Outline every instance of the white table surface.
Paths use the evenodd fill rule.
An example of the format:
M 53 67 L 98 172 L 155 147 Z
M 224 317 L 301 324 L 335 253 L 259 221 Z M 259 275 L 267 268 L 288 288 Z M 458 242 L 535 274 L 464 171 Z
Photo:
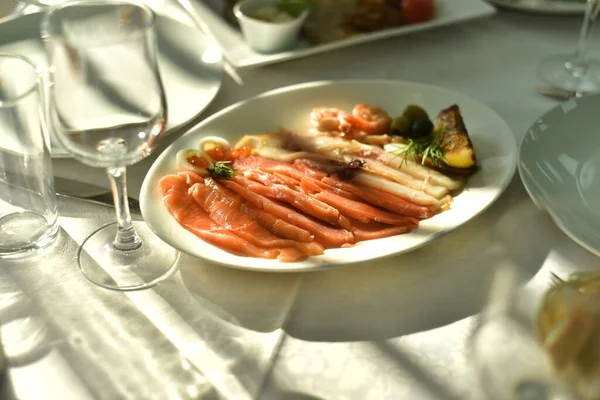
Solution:
M 53 293 L 33 278 L 35 270 L 12 268 L 14 281 L 31 290 L 50 324 L 61 328 L 56 340 L 62 359 L 46 361 L 53 367 L 46 370 L 38 363 L 10 368 L 10 385 L 20 399 L 111 398 L 123 398 L 332 399 L 482 399 L 464 347 L 475 315 L 481 309 L 494 268 L 505 263 L 514 264 L 540 293 L 549 285 L 549 270 L 563 275 L 576 270 L 593 268 L 598 259 L 569 239 L 529 199 L 517 174 L 503 196 L 486 212 L 449 235 L 417 251 L 386 260 L 314 273 L 280 274 L 250 273 L 214 266 L 186 256 L 180 271 L 172 280 L 154 289 L 127 295 L 117 294 L 93 287 L 82 278 L 71 258 L 67 266 L 56 264 L 58 279 L 49 270 L 44 277 L 57 286 Z M 573 50 L 582 17 L 543 16 L 500 11 L 493 17 L 403 37 L 393 38 L 276 65 L 237 71 L 243 82 L 239 84 L 228 76 L 205 117 L 233 103 L 274 88 L 312 80 L 378 78 L 425 82 L 461 91 L 488 105 L 508 122 L 518 143 L 534 119 L 558 103 L 535 92 L 537 65 L 544 57 Z M 64 354 L 87 353 L 69 333 L 69 323 L 77 324 L 74 310 L 67 307 L 64 315 L 44 306 L 56 292 L 66 293 L 71 305 L 79 300 L 81 318 L 90 318 L 86 307 L 103 306 L 94 311 L 105 317 L 102 335 L 94 338 L 101 348 L 109 339 L 122 350 L 112 349 L 111 358 L 76 358 Z M 74 249 L 93 219 L 112 220 L 109 212 L 62 201 L 61 226 L 73 242 L 64 246 Z M 110 325 L 110 318 L 117 305 L 136 321 L 150 321 L 158 331 L 128 345 L 120 335 L 124 332 L 135 338 L 129 326 Z M 54 161 L 55 174 L 98 183 L 105 181 L 104 173 L 69 160 Z M 177 349 L 187 375 L 180 375 L 172 368 L 161 375 L 147 366 L 169 360 L 167 347 Z M 145 172 L 156 156 L 151 156 L 128 171 L 130 195 L 137 196 Z M 106 365 L 117 367 L 121 351 L 124 364 L 129 359 L 143 362 L 128 373 L 114 374 Z M 184 15 L 156 0 L 152 3 L 157 10 L 185 19 Z M 106 378 L 106 389 L 94 384 L 94 365 L 103 365 L 100 376 Z M 85 324 L 79 330 L 85 343 L 94 340 Z M 173 392 L 154 390 L 159 383 L 173 386 Z M 185 296 L 175 300 L 174 288 L 185 288 Z M 594 37 L 591 50 L 597 52 L 600 42 Z M 126 295 L 130 310 L 123 310 Z M 68 294 L 71 287 L 82 296 Z M 169 136 L 163 146 L 177 139 Z M 150 388 L 142 393 L 138 386 Z

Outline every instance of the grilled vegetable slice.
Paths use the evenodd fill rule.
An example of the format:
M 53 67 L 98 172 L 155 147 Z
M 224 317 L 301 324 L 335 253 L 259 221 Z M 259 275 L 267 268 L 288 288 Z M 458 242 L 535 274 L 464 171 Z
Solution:
M 452 105 L 439 113 L 434 122 L 434 132 L 440 132 L 438 139 L 438 145 L 443 151 L 445 161 L 441 168 L 451 173 L 469 175 L 477 170 L 477 162 L 474 148 L 463 120 L 459 107 L 456 105 Z

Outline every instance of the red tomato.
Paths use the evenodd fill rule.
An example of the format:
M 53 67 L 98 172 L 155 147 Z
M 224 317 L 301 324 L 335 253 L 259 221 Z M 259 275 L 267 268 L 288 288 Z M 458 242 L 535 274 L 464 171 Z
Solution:
M 435 0 L 401 0 L 401 10 L 405 23 L 409 24 L 427 21 L 432 19 L 435 15 L 436 11 L 436 4 Z

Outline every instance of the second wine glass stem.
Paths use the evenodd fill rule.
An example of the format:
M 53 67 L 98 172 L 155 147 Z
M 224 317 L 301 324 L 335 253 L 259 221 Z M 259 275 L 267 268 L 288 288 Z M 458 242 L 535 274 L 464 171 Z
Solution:
M 598 15 L 599 5 L 599 0 L 588 0 L 583 24 L 575 53 L 571 60 L 566 63 L 566 67 L 574 77 L 580 77 L 586 74 L 589 67 L 587 60 L 587 49 L 597 15 Z
M 107 173 L 111 186 L 116 211 L 117 221 L 117 233 L 113 245 L 117 249 L 123 251 L 129 251 L 134 250 L 140 247 L 142 243 L 133 226 L 129 208 L 126 183 L 126 167 L 115 167 L 113 168 L 107 168 Z

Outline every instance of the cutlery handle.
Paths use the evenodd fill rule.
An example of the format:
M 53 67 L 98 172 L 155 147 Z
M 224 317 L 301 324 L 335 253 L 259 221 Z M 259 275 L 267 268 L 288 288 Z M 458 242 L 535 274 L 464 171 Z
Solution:
M 57 195 L 68 198 L 80 200 L 88 202 L 105 206 L 109 206 L 114 208 L 114 201 L 111 193 L 107 192 L 102 194 L 91 196 L 78 196 L 65 194 L 61 193 L 57 193 Z M 141 214 L 141 210 L 140 206 L 139 201 L 133 198 L 128 197 L 129 208 L 132 213 Z

